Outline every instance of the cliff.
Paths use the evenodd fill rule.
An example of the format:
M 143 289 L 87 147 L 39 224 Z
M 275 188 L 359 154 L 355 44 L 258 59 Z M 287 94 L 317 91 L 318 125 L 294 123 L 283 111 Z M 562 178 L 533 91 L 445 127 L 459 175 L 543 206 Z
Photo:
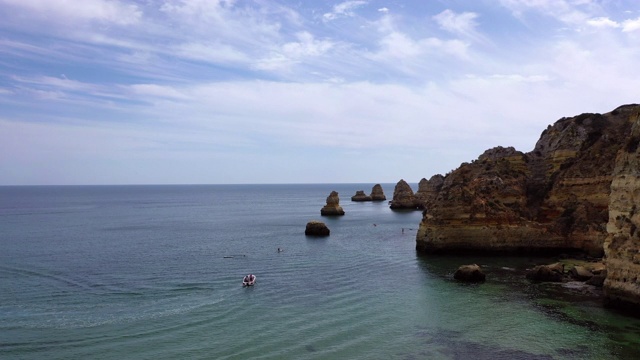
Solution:
M 636 108 L 626 108 L 623 113 L 633 122 L 631 133 L 623 143 L 623 147 L 616 158 L 611 185 L 611 192 L 609 201 L 608 234 L 604 244 L 604 249 L 606 257 L 607 275 L 604 284 L 604 292 L 611 304 L 618 306 L 632 305 L 637 312 L 637 306 L 640 302 L 640 234 L 638 230 L 640 225 L 640 111 Z
M 425 208 L 416 239 L 416 250 L 427 252 L 452 252 L 471 251 L 506 252 L 580 251 L 595 255 L 602 255 L 606 238 L 611 186 L 617 154 L 629 140 L 631 127 L 640 111 L 640 105 L 624 105 L 607 114 L 584 114 L 559 120 L 545 130 L 531 152 L 523 153 L 511 147 L 498 147 L 488 150 L 470 163 L 465 163 L 444 177 L 440 186 L 433 186 L 425 200 L 421 197 L 421 206 Z

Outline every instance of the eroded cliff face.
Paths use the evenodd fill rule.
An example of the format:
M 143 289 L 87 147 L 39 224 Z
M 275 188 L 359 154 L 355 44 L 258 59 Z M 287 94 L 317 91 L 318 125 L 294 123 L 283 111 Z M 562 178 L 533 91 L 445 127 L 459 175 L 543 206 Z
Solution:
M 616 155 L 628 138 L 634 115 L 640 111 L 639 105 L 626 105 L 606 114 L 587 114 L 561 119 L 545 130 L 531 152 L 523 153 L 512 148 L 499 147 L 488 150 L 472 163 L 465 163 L 444 177 L 443 183 L 433 200 L 428 203 L 416 239 L 416 248 L 421 251 L 432 252 L 487 251 L 491 252 L 584 251 L 594 255 L 602 255 L 604 241 L 607 236 L 606 226 L 608 219 L 609 195 Z
M 632 130 L 617 157 L 613 174 L 609 204 L 609 220 L 607 225 L 608 235 L 604 244 L 607 268 L 607 275 L 604 285 L 605 296 L 615 305 L 640 305 L 640 146 L 640 113 L 629 115 L 634 122 Z

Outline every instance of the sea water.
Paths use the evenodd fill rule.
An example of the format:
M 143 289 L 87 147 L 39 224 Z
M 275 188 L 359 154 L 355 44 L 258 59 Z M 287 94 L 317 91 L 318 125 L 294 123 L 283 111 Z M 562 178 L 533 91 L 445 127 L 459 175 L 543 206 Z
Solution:
M 387 202 L 350 202 L 357 189 L 369 192 L 373 184 L 321 184 L 313 185 L 56 186 L 0 187 L 0 359 L 631 359 L 640 358 L 640 320 L 602 308 L 599 290 L 564 284 L 531 284 L 522 276 L 525 268 L 551 260 L 521 257 L 443 257 L 421 256 L 415 252 L 415 234 L 422 215 L 419 211 L 398 212 L 390 210 Z M 488 281 L 475 286 L 453 282 L 452 274 L 460 264 L 477 263 L 484 267 Z M 320 217 L 320 210 L 332 190 L 339 192 L 346 215 L 339 217 Z M 304 236 L 305 224 L 312 220 L 322 220 L 332 233 L 324 239 Z M 242 277 L 250 272 L 257 276 L 256 286 L 242 288 Z M 392 197 L 393 184 L 382 184 L 387 197 Z

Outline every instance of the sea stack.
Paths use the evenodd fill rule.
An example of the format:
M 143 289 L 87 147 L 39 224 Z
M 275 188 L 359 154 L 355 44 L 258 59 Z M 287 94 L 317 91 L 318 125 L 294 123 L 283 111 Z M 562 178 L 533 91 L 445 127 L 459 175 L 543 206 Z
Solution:
M 355 195 L 351 197 L 351 200 L 356 202 L 360 202 L 371 201 L 372 199 L 372 197 L 365 194 L 366 193 L 362 190 L 358 190 Z
M 377 184 L 373 186 L 372 191 L 370 197 L 372 201 L 385 201 L 386 197 L 380 184 Z
M 344 210 L 342 208 L 339 204 L 339 199 L 338 192 L 332 191 L 330 195 L 326 198 L 326 204 L 321 210 L 321 216 L 341 216 L 345 214 Z
M 305 235 L 310 236 L 325 237 L 330 235 L 330 231 L 326 224 L 322 222 L 313 220 L 315 221 L 309 221 L 306 226 L 305 233 Z
M 415 210 L 419 208 L 417 200 L 412 189 L 407 182 L 402 178 L 396 185 L 394 190 L 393 199 L 390 203 L 390 209 L 406 209 Z

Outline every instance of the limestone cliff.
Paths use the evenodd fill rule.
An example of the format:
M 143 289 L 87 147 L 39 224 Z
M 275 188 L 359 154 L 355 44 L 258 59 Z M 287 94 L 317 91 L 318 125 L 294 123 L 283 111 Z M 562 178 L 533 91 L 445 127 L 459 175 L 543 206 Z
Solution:
M 628 108 L 621 112 L 634 122 L 631 133 L 627 138 L 618 154 L 613 172 L 613 177 L 609 202 L 609 220 L 607 225 L 608 235 L 604 244 L 604 249 L 606 257 L 607 275 L 604 285 L 605 296 L 615 305 L 640 305 L 640 231 L 640 176 L 640 108 Z
M 602 255 L 604 241 L 607 236 L 606 226 L 608 219 L 609 195 L 616 155 L 626 142 L 632 122 L 629 118 L 640 110 L 639 105 L 627 105 L 605 114 L 587 114 L 561 119 L 545 130 L 531 152 L 523 153 L 511 147 L 498 147 L 488 150 L 473 162 L 464 164 L 444 177 L 441 186 L 421 205 L 426 209 L 416 239 L 416 248 L 421 251 L 430 252 L 487 251 L 493 252 L 570 251 L 583 251 L 595 255 Z

